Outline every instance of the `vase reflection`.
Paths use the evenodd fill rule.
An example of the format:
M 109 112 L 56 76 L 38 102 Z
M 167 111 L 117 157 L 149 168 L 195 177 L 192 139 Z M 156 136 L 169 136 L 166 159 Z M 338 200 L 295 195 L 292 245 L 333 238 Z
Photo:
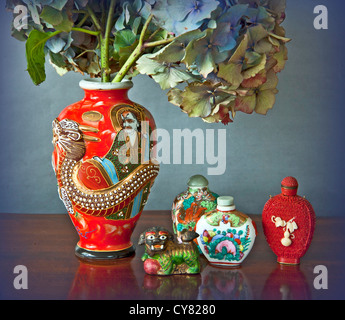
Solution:
M 199 290 L 199 298 L 205 300 L 249 300 L 253 299 L 253 294 L 251 289 L 250 284 L 244 273 L 242 269 L 228 269 L 207 265 L 202 273 L 202 284 Z
M 116 260 L 111 264 L 93 264 L 80 261 L 79 266 L 74 278 L 69 294 L 69 299 L 76 300 L 117 300 L 140 299 L 140 291 L 136 276 L 133 271 L 131 263 L 134 258 L 125 258 Z
M 262 273 L 262 287 L 257 288 L 257 277 L 251 277 L 251 266 L 235 269 L 217 267 L 207 264 L 207 260 L 201 257 L 201 273 L 193 275 L 178 275 L 162 276 L 145 274 L 136 256 L 116 260 L 111 264 L 93 264 L 79 261 L 79 265 L 67 297 L 74 300 L 104 300 L 108 299 L 117 300 L 250 300 L 254 299 L 277 300 L 296 300 L 311 299 L 311 291 L 309 283 L 299 265 L 287 265 L 275 264 L 271 273 Z M 270 268 L 266 264 L 265 269 Z
M 304 274 L 300 269 L 300 265 L 289 265 L 277 264 L 276 268 L 271 273 L 267 279 L 264 286 L 262 293 L 262 299 L 269 300 L 307 300 L 311 299 L 311 291 L 308 283 L 306 278 Z

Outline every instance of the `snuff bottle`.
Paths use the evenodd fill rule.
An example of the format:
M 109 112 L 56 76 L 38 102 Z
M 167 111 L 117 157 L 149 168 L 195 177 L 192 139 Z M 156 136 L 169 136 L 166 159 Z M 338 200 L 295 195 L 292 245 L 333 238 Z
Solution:
M 201 217 L 196 226 L 196 232 L 200 235 L 198 239 L 199 248 L 208 260 L 210 264 L 225 267 L 238 267 L 248 255 L 252 248 L 257 234 L 255 224 L 249 216 L 237 210 L 232 196 L 220 196 L 217 200 L 217 207 L 216 209 Z
M 262 221 L 264 233 L 267 241 L 272 250 L 277 256 L 277 262 L 284 264 L 291 264 L 295 265 L 300 263 L 300 259 L 306 252 L 310 245 L 314 231 L 315 225 L 315 213 L 312 206 L 306 198 L 297 195 L 298 181 L 293 177 L 290 176 L 283 179 L 281 183 L 281 193 L 269 199 L 265 204 L 262 215 Z
M 217 205 L 216 200 L 218 196 L 217 194 L 209 190 L 208 185 L 208 181 L 203 175 L 193 175 L 187 182 L 188 187 L 187 190 L 177 195 L 173 203 L 171 212 L 174 232 L 177 236 L 177 238 L 180 242 L 181 235 L 184 230 L 195 230 L 196 224 L 200 217 L 216 208 Z

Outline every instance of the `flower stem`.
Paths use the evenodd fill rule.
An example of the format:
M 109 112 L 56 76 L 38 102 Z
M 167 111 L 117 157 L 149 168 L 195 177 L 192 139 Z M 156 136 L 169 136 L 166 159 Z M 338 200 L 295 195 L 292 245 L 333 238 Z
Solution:
M 142 46 L 140 46 L 138 45 L 127 60 L 120 70 L 117 74 L 112 82 L 121 82 L 127 73 L 134 63 L 138 60 L 142 53 Z
M 99 36 L 100 35 L 100 31 L 92 31 L 87 29 L 74 27 L 70 30 L 74 31 L 81 32 L 95 36 Z
M 77 27 L 82 27 L 85 22 L 89 17 L 89 14 L 86 12 L 84 15 L 84 16 L 80 22 L 79 21 L 78 25 L 75 26 Z
M 101 31 L 102 29 L 102 28 L 95 14 L 91 8 L 87 5 L 86 8 L 89 15 L 90 15 L 93 22 L 98 31 Z
M 145 43 L 144 46 L 146 48 L 158 46 L 168 44 L 176 39 L 175 37 L 171 37 L 171 38 L 161 40 Z
M 111 0 L 110 6 L 109 9 L 105 32 L 101 39 L 101 68 L 102 82 L 109 82 L 110 80 L 110 75 L 111 71 L 109 67 L 109 51 L 110 33 L 113 25 L 112 24 L 113 17 L 115 8 L 115 0 Z
M 115 77 L 113 81 L 114 82 L 121 82 L 129 70 L 132 66 L 139 58 L 144 51 L 144 49 L 145 49 L 143 45 L 144 39 L 145 34 L 150 23 L 153 17 L 152 13 L 146 21 L 141 32 L 138 44 L 134 51 L 132 53 L 127 60 Z

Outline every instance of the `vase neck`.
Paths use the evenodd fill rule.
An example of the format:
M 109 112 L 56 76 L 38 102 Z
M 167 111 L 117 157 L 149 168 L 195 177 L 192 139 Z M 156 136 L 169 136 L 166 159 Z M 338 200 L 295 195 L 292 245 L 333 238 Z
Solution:
M 84 89 L 85 94 L 84 98 L 87 100 L 103 100 L 101 101 L 110 100 L 128 100 L 128 93 L 129 89 L 122 89 L 102 90 L 96 90 Z
M 92 100 L 128 100 L 128 92 L 131 87 L 132 89 L 133 83 L 129 80 L 117 83 L 107 82 L 103 83 L 98 79 L 89 79 L 87 80 L 83 80 L 79 82 L 80 87 L 84 90 L 85 94 L 85 99 Z

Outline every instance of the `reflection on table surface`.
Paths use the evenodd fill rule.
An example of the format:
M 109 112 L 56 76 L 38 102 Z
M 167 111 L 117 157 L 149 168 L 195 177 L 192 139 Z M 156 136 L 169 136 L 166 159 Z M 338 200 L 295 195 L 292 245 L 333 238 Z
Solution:
M 135 274 L 131 264 L 133 260 L 107 265 L 95 265 L 88 263 L 80 262 L 69 292 L 68 299 L 85 299 L 96 300 L 115 299 L 182 300 L 251 300 L 256 298 L 263 299 L 280 299 L 285 300 L 296 299 L 300 300 L 311 299 L 311 291 L 310 286 L 300 266 L 276 265 L 265 281 L 262 291 L 258 297 L 254 296 L 250 277 L 246 276 L 245 268 L 230 269 L 211 266 L 201 257 L 203 267 L 200 275 L 182 275 L 162 276 Z
M 310 249 L 297 266 L 281 265 L 276 262 L 276 257 L 271 251 L 264 238 L 259 214 L 251 216 L 258 226 L 258 236 L 251 252 L 239 269 L 223 268 L 210 265 L 204 257 L 200 256 L 202 268 L 199 275 L 154 276 L 145 274 L 141 257 L 145 251 L 143 246 L 138 246 L 134 256 L 117 260 L 107 264 L 94 264 L 78 260 L 74 254 L 74 247 L 78 239 L 75 231 L 65 215 L 7 215 L 1 214 L 0 219 L 0 299 L 76 299 L 157 300 L 209 300 L 292 299 L 345 299 L 345 278 L 344 274 L 345 260 L 343 244 L 345 239 L 343 232 L 345 225 L 345 219 L 328 218 L 318 219 L 314 236 Z M 140 233 L 154 222 L 159 225 L 170 228 L 169 211 L 157 212 L 144 212 L 142 220 L 133 234 L 133 243 Z M 12 271 L 17 264 L 27 266 L 29 281 L 29 290 L 16 290 L 13 285 L 15 275 Z M 314 282 L 317 276 L 314 268 L 319 265 L 325 266 L 328 272 L 327 277 L 328 289 L 315 289 Z

